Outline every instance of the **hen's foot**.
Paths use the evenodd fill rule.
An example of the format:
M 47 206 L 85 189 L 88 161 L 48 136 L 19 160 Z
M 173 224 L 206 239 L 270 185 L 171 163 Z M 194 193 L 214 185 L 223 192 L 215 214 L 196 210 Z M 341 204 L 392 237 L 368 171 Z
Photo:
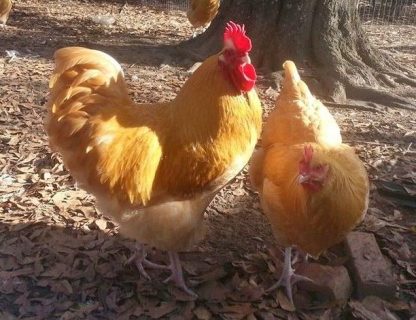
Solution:
M 282 273 L 277 283 L 272 286 L 265 291 L 270 292 L 280 287 L 284 287 L 288 298 L 292 305 L 294 305 L 293 300 L 293 285 L 300 281 L 304 281 L 315 282 L 307 277 L 295 274 L 295 269 L 292 268 L 291 259 L 291 254 L 292 248 L 288 246 L 285 250 L 285 254 L 284 265 Z
M 171 270 L 171 274 L 168 278 L 164 280 L 164 283 L 170 282 L 172 281 L 177 287 L 181 289 L 185 292 L 192 297 L 197 298 L 198 296 L 197 294 L 187 287 L 183 275 L 182 267 L 181 264 L 180 259 L 177 253 L 169 251 L 168 253 L 169 255 L 170 262 L 169 269 Z
M 144 245 L 137 245 L 136 248 L 136 252 L 128 259 L 126 263 L 134 263 L 139 271 L 140 274 L 146 278 L 146 279 L 151 280 L 151 278 L 148 274 L 145 269 L 145 267 L 149 268 L 158 269 L 169 269 L 169 266 L 164 265 L 155 263 L 148 260 L 147 258 L 147 254 L 146 249 Z

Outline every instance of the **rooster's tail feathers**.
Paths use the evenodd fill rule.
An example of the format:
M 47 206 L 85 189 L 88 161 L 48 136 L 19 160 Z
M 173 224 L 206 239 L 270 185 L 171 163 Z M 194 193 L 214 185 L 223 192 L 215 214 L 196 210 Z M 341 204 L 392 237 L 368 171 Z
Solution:
M 96 94 L 103 97 L 116 97 L 123 100 L 129 100 L 122 69 L 116 60 L 110 56 L 100 51 L 79 47 L 66 47 L 56 51 L 54 56 L 56 67 L 49 83 L 50 93 L 50 106 L 53 113 L 62 107 L 67 101 L 76 96 L 80 98 L 84 95 Z

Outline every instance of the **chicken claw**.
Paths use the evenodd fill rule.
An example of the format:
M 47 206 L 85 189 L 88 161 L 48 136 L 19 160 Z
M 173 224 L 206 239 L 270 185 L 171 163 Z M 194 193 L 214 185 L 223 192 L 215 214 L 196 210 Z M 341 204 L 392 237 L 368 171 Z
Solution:
M 140 244 L 136 246 L 136 252 L 128 259 L 126 263 L 130 263 L 134 262 L 139 271 L 140 274 L 146 278 L 146 279 L 151 280 L 151 278 L 146 271 L 144 267 L 146 267 L 156 269 L 169 269 L 169 266 L 158 264 L 152 262 L 147 259 L 147 254 L 145 246 L 142 244 Z
M 198 298 L 198 295 L 190 289 L 187 286 L 184 280 L 180 259 L 177 253 L 175 252 L 169 251 L 168 253 L 170 261 L 170 264 L 168 268 L 171 270 L 171 274 L 168 278 L 164 280 L 164 283 L 167 283 L 171 281 L 179 288 L 181 289 L 189 295 L 194 298 Z
M 270 292 L 280 287 L 285 287 L 287 296 L 292 305 L 294 305 L 292 289 L 293 285 L 300 281 L 314 282 L 313 280 L 307 277 L 295 274 L 295 270 L 292 266 L 291 259 L 292 248 L 288 246 L 285 250 L 285 254 L 284 265 L 282 273 L 278 281 L 272 286 L 265 291 Z

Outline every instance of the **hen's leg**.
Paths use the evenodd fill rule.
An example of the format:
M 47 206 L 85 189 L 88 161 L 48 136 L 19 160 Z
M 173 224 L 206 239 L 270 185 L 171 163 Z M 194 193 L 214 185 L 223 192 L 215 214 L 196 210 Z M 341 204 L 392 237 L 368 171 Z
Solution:
M 169 267 L 172 273 L 171 274 L 164 282 L 166 283 L 172 281 L 176 286 L 180 288 L 188 294 L 193 297 L 198 297 L 196 293 L 195 293 L 190 289 L 187 286 L 184 280 L 180 259 L 177 253 L 178 252 L 174 252 L 170 251 L 168 253 L 170 261 L 170 263 Z
M 145 277 L 146 279 L 151 280 L 150 276 L 148 274 L 145 269 L 145 267 L 157 269 L 169 269 L 169 267 L 165 265 L 157 264 L 152 262 L 147 259 L 147 254 L 146 250 L 145 245 L 139 243 L 136 247 L 136 251 L 127 261 L 127 263 L 131 263 L 134 262 L 139 271 L 141 275 Z
M 293 306 L 293 299 L 292 288 L 294 284 L 300 281 L 314 281 L 304 276 L 295 274 L 295 270 L 292 267 L 291 260 L 291 256 L 292 248 L 288 246 L 285 250 L 284 265 L 282 273 L 277 283 L 265 291 L 269 292 L 279 287 L 285 287 L 287 296 Z

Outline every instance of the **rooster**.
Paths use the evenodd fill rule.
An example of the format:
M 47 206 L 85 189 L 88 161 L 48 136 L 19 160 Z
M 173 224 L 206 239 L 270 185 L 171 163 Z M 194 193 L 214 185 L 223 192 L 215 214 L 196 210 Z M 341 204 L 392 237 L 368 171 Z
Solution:
M 3 29 L 6 27 L 6 23 L 8 19 L 12 7 L 12 3 L 11 0 L 0 0 L 0 23 Z
M 51 147 L 61 154 L 65 165 L 81 186 L 96 197 L 98 209 L 120 224 L 120 233 L 138 241 L 138 250 L 132 258 L 142 275 L 148 278 L 145 267 L 165 267 L 171 269 L 171 275 L 166 281 L 172 281 L 190 295 L 196 295 L 185 285 L 178 252 L 189 248 L 204 237 L 203 213 L 216 193 L 240 172 L 249 160 L 261 130 L 261 105 L 255 89 L 256 73 L 248 54 L 251 49 L 251 40 L 246 36 L 244 27 L 231 22 L 225 27 L 223 51 L 206 59 L 185 83 L 173 101 L 165 103 L 137 104 L 130 99 L 120 65 L 110 56 L 102 52 L 79 47 L 69 47 L 58 50 L 54 55 L 56 65 L 50 83 L 50 95 L 46 125 Z M 147 260 L 144 244 L 169 251 L 170 264 L 166 266 L 157 265 Z
M 317 257 L 325 250 L 338 243 L 363 219 L 368 205 L 369 183 L 366 171 L 362 163 L 351 147 L 343 143 L 336 122 L 324 105 L 312 96 L 307 86 L 300 78 L 294 63 L 288 60 L 284 64 L 285 74 L 284 85 L 275 108 L 266 123 L 262 137 L 262 147 L 253 156 L 250 175 L 253 186 L 259 191 L 263 210 L 270 221 L 275 236 L 278 242 L 286 247 L 284 267 L 279 280 L 269 291 L 281 286 L 285 287 L 289 299 L 293 303 L 292 286 L 295 282 L 308 279 L 294 273 L 291 262 L 291 246 L 295 246 L 308 254 Z
M 209 26 L 210 22 L 214 19 L 218 12 L 220 5 L 220 0 L 189 0 L 189 7 L 187 12 L 187 16 L 189 21 L 194 28 L 198 28 L 203 27 L 202 33 Z M 194 32 L 193 37 L 197 36 Z

